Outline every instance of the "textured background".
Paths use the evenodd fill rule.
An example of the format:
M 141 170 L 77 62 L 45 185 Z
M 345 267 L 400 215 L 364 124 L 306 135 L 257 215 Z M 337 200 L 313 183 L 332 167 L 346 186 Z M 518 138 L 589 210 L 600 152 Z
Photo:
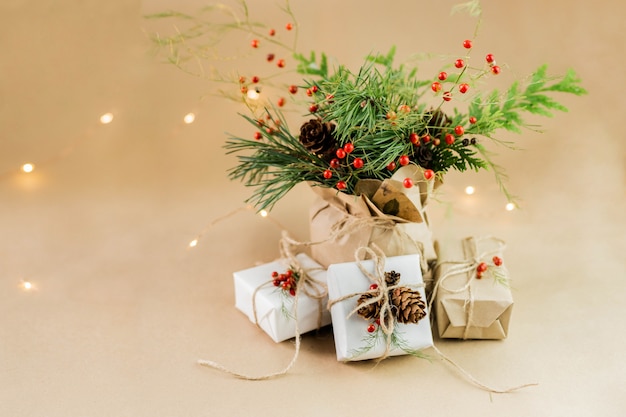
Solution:
M 50 1 L 3 0 L 0 10 L 0 414 L 8 416 L 123 416 L 410 415 L 481 415 L 618 416 L 626 409 L 623 355 L 626 277 L 625 165 L 626 147 L 623 135 L 624 86 L 620 76 L 626 57 L 621 27 L 626 7 L 613 2 L 605 7 L 581 1 L 483 2 L 484 20 L 476 44 L 509 67 L 496 82 L 509 83 L 547 61 L 557 74 L 573 66 L 582 78 L 590 95 L 562 99 L 571 111 L 542 121 L 544 132 L 501 136 L 516 141 L 525 150 L 500 153 L 498 159 L 510 175 L 509 188 L 521 198 L 522 209 L 508 213 L 490 173 L 447 176 L 442 202 L 429 208 L 436 237 L 494 234 L 508 241 L 506 260 L 514 280 L 515 307 L 510 336 L 506 341 L 436 341 L 440 348 L 484 383 L 502 387 L 537 381 L 539 385 L 514 394 L 492 396 L 472 386 L 444 364 L 403 357 L 390 359 L 373 368 L 373 363 L 337 364 L 331 334 L 305 336 L 299 362 L 288 376 L 265 382 L 245 382 L 195 364 L 197 358 L 212 359 L 241 371 L 260 374 L 277 370 L 289 362 L 294 349 L 290 341 L 276 345 L 235 310 L 231 272 L 276 258 L 280 228 L 246 211 L 209 229 L 194 251 L 186 244 L 212 220 L 241 207 L 249 190 L 228 180 L 225 172 L 235 161 L 223 155 L 224 132 L 248 133 L 237 114 L 243 107 L 212 96 L 216 86 L 202 79 L 186 75 L 152 55 L 146 32 L 170 29 L 163 22 L 145 21 L 141 15 L 173 7 L 193 11 L 203 3 L 196 1 Z M 475 21 L 462 15 L 449 16 L 452 1 L 291 1 L 301 26 L 300 50 L 320 49 L 354 67 L 365 54 L 397 45 L 399 59 L 416 52 L 452 52 L 473 32 Z M 314 195 L 303 185 L 278 204 L 271 215 L 299 239 L 307 239 L 307 212 Z M 250 1 L 253 16 L 280 27 L 285 20 L 272 1 Z M 111 111 L 116 116 L 110 125 L 98 124 L 99 115 Z M 28 175 L 18 171 L 24 162 L 35 162 L 36 170 Z M 181 118 L 191 110 L 197 113 L 195 124 L 184 125 Z M 469 183 L 478 189 L 473 197 L 461 193 Z M 24 279 L 36 285 L 30 292 L 19 287 Z

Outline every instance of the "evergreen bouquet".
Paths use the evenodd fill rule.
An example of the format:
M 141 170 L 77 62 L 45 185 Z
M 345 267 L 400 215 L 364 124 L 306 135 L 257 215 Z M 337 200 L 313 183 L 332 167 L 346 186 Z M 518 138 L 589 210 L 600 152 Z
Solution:
M 326 210 L 336 211 L 325 217 L 324 226 L 311 224 L 315 241 L 337 231 L 339 223 L 346 230 L 346 218 L 373 218 L 366 226 L 351 224 L 348 231 L 365 234 L 362 240 L 349 238 L 357 245 L 373 241 L 374 229 L 383 227 L 384 241 L 397 240 L 398 232 L 387 224 L 408 226 L 401 234 L 410 236 L 427 258 L 434 258 L 425 210 L 429 196 L 448 171 L 493 170 L 498 183 L 508 199 L 512 198 L 503 183 L 503 169 L 494 162 L 486 144 L 512 145 L 497 138 L 498 131 L 520 132 L 528 126 L 523 117 L 527 115 L 552 116 L 554 111 L 568 110 L 552 96 L 559 93 L 581 95 L 585 93 L 575 72 L 571 70 L 560 76 L 550 76 L 544 64 L 525 79 L 513 82 L 508 88 L 485 90 L 488 79 L 504 71 L 491 53 L 476 61 L 472 55 L 473 39 L 459 41 L 458 52 L 435 73 L 419 74 L 416 65 L 396 63 L 394 46 L 385 54 L 370 54 L 355 71 L 342 64 L 330 65 L 326 53 L 300 54 L 296 48 L 298 25 L 288 3 L 284 9 L 289 21 L 281 31 L 250 20 L 247 5 L 241 2 L 241 16 L 223 6 L 210 6 L 196 17 L 172 12 L 157 17 L 174 17 L 191 23 L 189 29 L 168 38 L 157 38 L 158 43 L 169 48 L 171 62 L 183 68 L 192 59 L 211 57 L 220 36 L 229 31 L 243 31 L 255 57 L 270 64 L 274 72 L 263 77 L 241 70 L 225 75 L 211 71 L 212 79 L 234 87 L 221 92 L 226 96 L 241 101 L 251 110 L 242 117 L 255 129 L 249 136 L 230 135 L 225 144 L 226 152 L 238 155 L 238 163 L 228 174 L 253 189 L 248 202 L 260 209 L 270 209 L 297 184 L 307 182 L 322 198 L 311 210 L 312 221 Z M 300 126 L 290 127 L 284 113 L 290 106 L 298 108 L 304 116 Z M 299 84 L 275 82 L 290 69 L 302 75 Z M 206 13 L 226 11 L 233 18 L 225 23 L 205 18 Z M 459 6 L 475 16 L 480 14 L 480 4 L 475 0 Z M 388 255 L 410 252 L 405 241 L 393 249 L 382 243 Z M 344 257 L 333 255 L 335 244 L 318 261 L 326 265 Z M 292 36 L 294 47 L 285 44 L 280 36 Z M 198 38 L 210 41 L 192 44 Z M 277 96 L 266 93 L 272 87 Z

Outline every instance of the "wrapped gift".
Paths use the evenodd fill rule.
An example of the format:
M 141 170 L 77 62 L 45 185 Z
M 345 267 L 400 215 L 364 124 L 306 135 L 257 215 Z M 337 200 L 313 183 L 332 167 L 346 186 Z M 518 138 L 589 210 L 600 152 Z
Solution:
M 338 361 L 354 361 L 408 354 L 419 354 L 419 350 L 433 346 L 431 329 L 428 316 L 418 254 L 390 257 L 379 256 L 370 252 L 374 259 L 331 265 L 328 270 L 328 287 L 333 328 L 337 357 Z
M 310 233 L 312 241 L 320 243 L 311 246 L 312 257 L 318 262 L 327 267 L 331 264 L 349 262 L 354 259 L 354 253 L 357 248 L 374 244 L 381 249 L 387 257 L 418 253 L 422 255 L 422 272 L 426 273 L 428 269 L 426 262 L 436 258 L 433 240 L 426 213 L 426 205 L 435 188 L 440 184 L 437 179 L 424 179 L 424 171 L 417 165 L 409 165 L 400 168 L 392 177 L 383 181 L 372 179 L 359 181 L 354 195 L 345 194 L 328 188 L 312 187 L 318 197 L 311 207 L 310 214 Z M 415 186 L 408 188 L 403 186 L 404 178 L 410 178 Z
M 304 254 L 297 254 L 296 259 L 299 265 L 295 267 L 284 260 L 280 260 L 269 263 L 234 273 L 234 277 L 236 308 L 248 316 L 250 320 L 261 328 L 276 342 L 280 342 L 296 336 L 296 320 L 298 333 L 302 334 L 326 325 L 330 324 L 330 315 L 326 308 L 327 299 L 326 286 L 326 270 L 320 265 Z M 298 273 L 293 271 L 299 269 L 305 271 L 307 277 L 297 277 Z M 297 309 L 293 309 L 296 303 L 297 296 Z
M 438 254 L 438 262 L 435 276 L 436 282 L 434 294 L 435 300 L 435 311 L 438 330 L 440 338 L 481 339 L 503 339 L 507 337 L 513 304 L 513 300 L 509 284 L 508 272 L 502 263 L 502 253 L 505 246 L 503 241 L 495 238 L 470 238 L 463 240 L 436 242 L 436 247 Z

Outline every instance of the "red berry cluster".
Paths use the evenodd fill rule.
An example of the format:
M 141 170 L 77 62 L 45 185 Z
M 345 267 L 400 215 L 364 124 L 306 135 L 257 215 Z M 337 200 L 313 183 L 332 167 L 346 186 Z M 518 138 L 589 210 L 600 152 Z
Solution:
M 454 61 L 454 67 L 461 70 L 457 78 L 453 87 L 457 87 L 459 92 L 463 94 L 467 93 L 471 86 L 466 82 L 460 83 L 459 82 L 467 68 L 468 68 L 464 58 L 459 58 Z M 436 76 L 439 81 L 434 81 L 431 85 L 432 92 L 438 93 L 443 90 L 443 86 L 440 81 L 445 81 L 448 77 L 447 72 L 443 71 Z M 491 73 L 495 75 L 499 74 L 501 72 L 501 68 L 495 64 L 495 57 L 490 53 L 486 55 L 486 62 L 489 64 Z M 445 101 L 450 101 L 453 97 L 453 93 L 451 90 L 443 91 L 442 98 Z M 473 46 L 473 41 L 465 39 L 462 44 L 464 48 L 470 50 Z
M 252 84 L 256 84 L 260 82 L 260 77 L 255 75 L 250 78 L 250 82 L 243 76 L 239 78 L 240 90 L 242 94 L 247 94 Z M 286 65 L 286 60 L 282 58 L 276 59 L 277 58 L 275 53 L 269 52 L 266 56 L 266 61 L 269 63 L 275 63 L 278 68 L 284 68 Z M 261 48 L 261 39 L 255 38 L 250 41 L 250 46 L 255 49 Z M 285 105 L 286 101 L 284 97 L 280 97 L 277 101 L 277 106 L 282 107 Z M 291 31 L 295 26 L 291 23 L 285 23 L 285 30 Z M 277 32 L 274 28 L 268 29 L 268 35 L 271 37 L 275 36 Z M 298 91 L 296 86 L 289 87 L 289 91 L 294 94 Z M 260 88 L 256 87 L 256 91 L 260 93 Z
M 476 269 L 476 277 L 477 279 L 481 279 L 484 273 L 488 270 L 489 266 L 484 262 L 480 262 Z M 503 262 L 501 258 L 497 256 L 494 256 L 492 260 L 494 265 L 497 267 L 501 266 Z
M 281 120 L 272 118 L 269 114 L 264 118 L 257 119 L 256 123 L 259 128 L 264 130 L 267 135 L 273 135 L 277 133 L 281 126 Z M 256 131 L 258 132 L 254 132 L 254 139 L 259 140 L 263 137 L 263 133 L 260 131 Z
M 279 287 L 284 291 L 289 293 L 291 296 L 295 296 L 296 292 L 298 275 L 291 269 L 289 269 L 284 273 L 279 274 L 277 271 L 272 272 L 273 284 L 274 286 Z

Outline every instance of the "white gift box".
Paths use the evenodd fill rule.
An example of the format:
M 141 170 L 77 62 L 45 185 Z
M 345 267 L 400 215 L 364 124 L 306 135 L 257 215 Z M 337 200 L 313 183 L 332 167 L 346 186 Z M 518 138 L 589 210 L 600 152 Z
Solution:
M 251 322 L 255 323 L 254 309 L 256 309 L 256 316 L 259 326 L 277 343 L 292 338 L 296 336 L 296 316 L 298 321 L 298 329 L 301 334 L 317 329 L 318 325 L 323 326 L 330 324 L 330 315 L 326 307 L 328 299 L 326 295 L 321 301 L 310 297 L 301 291 L 298 295 L 297 314 L 294 310 L 295 297 L 282 289 L 273 285 L 272 272 L 284 273 L 291 267 L 286 260 L 278 260 L 273 262 L 233 273 L 235 289 L 235 307 L 248 316 Z M 307 271 L 309 276 L 322 284 L 326 284 L 326 270 L 320 265 L 304 254 L 298 254 L 296 258 L 302 268 Z M 314 288 L 322 292 L 322 287 L 316 286 Z
M 354 361 L 380 358 L 386 352 L 386 336 L 380 328 L 371 333 L 367 331 L 369 322 L 356 313 L 349 315 L 357 306 L 359 296 L 355 296 L 333 304 L 331 308 L 331 314 L 337 358 L 340 361 Z M 346 295 L 367 292 L 373 282 L 363 274 L 355 262 L 330 265 L 328 269 L 328 291 L 330 300 L 336 300 Z M 429 314 L 416 324 L 396 323 L 388 356 L 403 355 L 433 346 L 433 342 Z M 386 258 L 384 272 L 394 271 L 400 274 L 399 284 L 420 292 L 422 299 L 426 301 L 418 253 Z M 369 272 L 374 273 L 375 263 L 371 260 L 361 261 L 362 266 Z

